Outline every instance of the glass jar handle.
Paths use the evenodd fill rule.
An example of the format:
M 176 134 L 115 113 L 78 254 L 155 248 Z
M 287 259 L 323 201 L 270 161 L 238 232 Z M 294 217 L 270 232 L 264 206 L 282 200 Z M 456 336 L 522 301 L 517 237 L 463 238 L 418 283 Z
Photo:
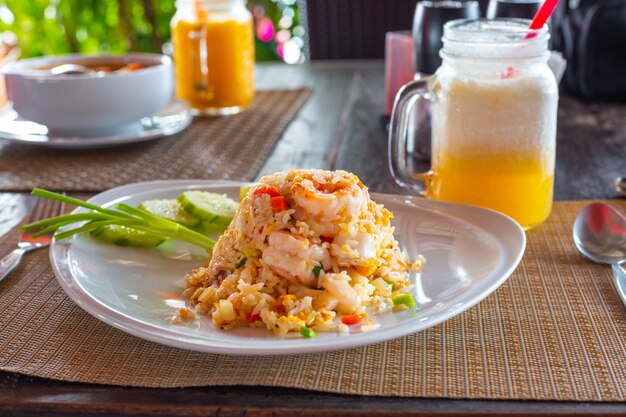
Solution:
M 430 100 L 430 92 L 428 88 L 429 81 L 428 77 L 406 83 L 397 93 L 394 103 L 390 125 L 389 136 L 389 166 L 391 174 L 398 185 L 424 195 L 426 191 L 426 177 L 429 173 L 418 173 L 410 172 L 407 168 L 407 142 L 409 117 L 411 116 L 411 111 L 418 99 L 425 99 Z M 415 127 L 415 132 L 416 136 L 420 125 L 419 121 Z
M 189 52 L 191 56 L 191 64 L 190 68 L 193 85 L 193 88 L 197 96 L 199 96 L 205 99 L 210 99 L 210 91 L 208 67 L 207 28 L 206 24 L 202 24 L 199 29 L 189 31 L 188 35 L 191 46 L 192 45 L 197 42 L 199 48 L 191 47 Z

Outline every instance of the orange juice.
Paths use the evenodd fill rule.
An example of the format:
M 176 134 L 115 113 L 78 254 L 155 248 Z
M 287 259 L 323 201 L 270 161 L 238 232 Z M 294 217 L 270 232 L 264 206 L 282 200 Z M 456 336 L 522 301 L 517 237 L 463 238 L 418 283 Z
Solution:
M 511 78 L 475 79 L 456 77 L 452 80 L 446 80 L 444 72 L 432 86 L 436 98 L 433 109 L 433 133 L 432 172 L 428 178 L 426 195 L 431 198 L 486 207 L 499 211 L 510 216 L 527 229 L 539 224 L 547 218 L 552 208 L 557 103 L 556 84 L 552 78 L 537 74 L 521 74 Z
M 550 165 L 529 155 L 525 156 L 514 153 L 475 157 L 466 157 L 443 152 L 437 155 L 437 168 L 430 178 L 427 196 L 432 198 L 487 207 L 509 215 L 527 229 L 543 222 L 549 215 L 552 207 L 553 175 Z
M 195 2 L 196 9 L 174 18 L 172 25 L 172 35 L 176 75 L 177 94 L 179 98 L 188 102 L 197 112 L 212 114 L 233 114 L 245 109 L 254 97 L 254 38 L 251 14 L 242 6 L 238 9 L 211 9 L 211 3 Z

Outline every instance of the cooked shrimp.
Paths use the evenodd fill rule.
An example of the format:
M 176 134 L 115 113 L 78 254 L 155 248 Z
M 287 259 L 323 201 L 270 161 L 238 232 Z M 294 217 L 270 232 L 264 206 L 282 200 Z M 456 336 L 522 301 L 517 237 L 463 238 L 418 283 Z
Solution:
M 352 265 L 361 273 L 367 276 L 371 275 L 378 267 L 379 263 L 376 250 L 377 244 L 376 237 L 363 231 L 352 232 L 343 228 L 334 239 L 330 249 L 330 255 L 335 256 L 341 265 Z
M 310 244 L 308 240 L 295 237 L 287 232 L 281 231 L 277 231 L 270 234 L 268 238 L 268 243 L 269 247 L 264 250 L 261 257 L 264 262 L 278 274 L 293 281 L 298 282 L 309 286 L 315 283 L 317 278 L 312 270 L 320 263 L 326 268 L 330 266 L 330 256 L 327 250 L 318 245 Z
M 343 312 L 350 313 L 355 312 L 361 304 L 361 299 L 350 285 L 350 277 L 344 272 L 340 273 L 335 273 L 325 274 L 323 278 L 320 281 L 320 286 L 325 289 L 334 297 L 339 301 L 340 307 L 343 307 Z
M 333 225 L 330 230 L 324 231 L 326 236 L 334 236 L 338 231 L 336 225 L 338 220 L 344 219 L 358 218 L 359 213 L 367 208 L 367 198 L 366 191 L 362 187 L 358 181 L 350 182 L 346 181 L 339 183 L 316 183 L 310 179 L 303 179 L 302 181 L 294 183 L 291 188 L 291 194 L 297 206 L 296 213 L 300 209 L 310 217 L 319 220 L 320 223 L 329 223 Z
M 353 234 L 343 230 L 335 236 L 331 250 L 332 254 L 342 261 L 355 264 L 351 260 L 376 258 L 376 244 L 374 236 L 365 232 L 360 231 Z

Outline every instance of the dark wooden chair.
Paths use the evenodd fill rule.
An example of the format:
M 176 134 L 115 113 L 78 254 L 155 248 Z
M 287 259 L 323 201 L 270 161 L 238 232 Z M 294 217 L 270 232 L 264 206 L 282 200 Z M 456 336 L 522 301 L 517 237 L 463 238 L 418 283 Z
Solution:
M 323 59 L 371 59 L 384 57 L 385 33 L 389 31 L 410 29 L 417 0 L 304 0 L 299 3 L 301 15 L 307 23 L 308 43 L 308 58 L 312 60 Z
M 302 20 L 307 24 L 308 45 L 307 57 L 312 60 L 323 59 L 365 59 L 384 58 L 385 33 L 390 31 L 411 29 L 413 17 L 418 0 L 299 0 L 299 8 Z M 478 0 L 484 15 L 488 0 Z

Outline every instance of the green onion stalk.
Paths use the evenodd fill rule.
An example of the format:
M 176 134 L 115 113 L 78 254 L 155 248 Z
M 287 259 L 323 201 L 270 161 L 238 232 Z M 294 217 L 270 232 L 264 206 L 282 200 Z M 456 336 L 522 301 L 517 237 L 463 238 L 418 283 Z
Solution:
M 82 232 L 88 232 L 101 226 L 112 225 L 126 226 L 135 229 L 154 234 L 167 239 L 176 239 L 196 245 L 204 249 L 210 254 L 216 242 L 212 239 L 175 222 L 134 207 L 122 203 L 115 205 L 115 210 L 105 208 L 77 199 L 42 189 L 34 188 L 31 194 L 35 196 L 70 204 L 92 210 L 86 213 L 77 213 L 57 216 L 27 224 L 21 227 L 21 231 L 41 229 L 32 235 L 36 237 L 56 231 L 60 228 L 75 223 L 83 223 L 79 226 L 56 234 L 54 239 L 61 240 Z

